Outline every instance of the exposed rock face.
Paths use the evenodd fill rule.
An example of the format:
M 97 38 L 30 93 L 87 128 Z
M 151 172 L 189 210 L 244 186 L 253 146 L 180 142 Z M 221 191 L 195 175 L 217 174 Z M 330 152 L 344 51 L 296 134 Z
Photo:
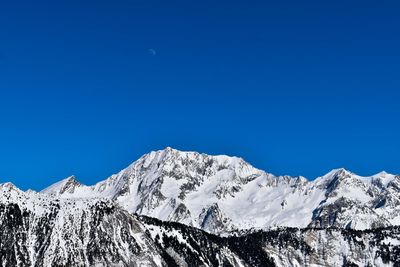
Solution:
M 370 177 L 361 177 L 342 169 L 315 180 L 316 187 L 325 188 L 325 199 L 314 209 L 312 221 L 309 226 L 320 227 L 332 227 L 359 229 L 368 229 L 400 224 L 399 218 L 400 191 L 393 186 L 399 183 L 400 177 L 383 173 Z

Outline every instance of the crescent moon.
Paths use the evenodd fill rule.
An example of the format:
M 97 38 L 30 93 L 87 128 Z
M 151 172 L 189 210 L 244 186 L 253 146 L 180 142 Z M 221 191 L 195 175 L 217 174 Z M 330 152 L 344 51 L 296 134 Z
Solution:
M 152 49 L 148 49 L 149 54 L 153 56 L 156 56 L 157 52 L 156 54 L 156 50 Z

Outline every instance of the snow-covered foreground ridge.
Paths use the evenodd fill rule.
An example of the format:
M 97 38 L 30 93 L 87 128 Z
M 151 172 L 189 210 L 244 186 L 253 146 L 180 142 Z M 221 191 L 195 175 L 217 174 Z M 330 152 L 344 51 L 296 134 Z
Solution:
M 331 227 L 359 229 L 366 229 L 400 224 L 400 177 L 383 172 L 370 177 L 362 177 L 343 169 L 336 169 L 313 181 L 309 181 L 303 177 L 276 176 L 255 168 L 240 158 L 224 156 L 212 156 L 195 152 L 184 152 L 169 148 L 144 155 L 122 171 L 92 186 L 81 185 L 74 177 L 70 177 L 48 187 L 39 193 L 53 198 L 75 200 L 97 198 L 105 198 L 113 201 L 128 212 L 153 217 L 165 221 L 173 221 L 196 227 L 214 233 L 226 233 L 232 230 L 255 228 L 265 229 L 276 226 L 303 227 Z
M 196 228 L 177 223 L 160 221 L 154 218 L 131 214 L 122 208 L 114 201 L 94 198 L 80 199 L 60 199 L 33 192 L 22 192 L 9 183 L 0 186 L 0 266 L 8 267 L 77 266 L 122 266 L 126 267 L 137 266 L 183 266 L 228 266 L 232 267 L 293 266 L 400 266 L 400 227 L 396 226 L 369 230 L 344 230 L 335 228 L 319 229 L 278 228 L 266 231 L 242 231 L 226 237 L 211 234 Z

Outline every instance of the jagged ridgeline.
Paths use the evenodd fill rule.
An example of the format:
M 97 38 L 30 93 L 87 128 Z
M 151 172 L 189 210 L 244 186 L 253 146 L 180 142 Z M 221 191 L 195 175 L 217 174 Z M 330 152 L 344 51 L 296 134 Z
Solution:
M 79 198 L 106 198 L 117 202 L 129 212 L 152 217 L 167 221 L 174 221 L 199 228 L 215 234 L 226 234 L 233 230 L 256 228 L 266 229 L 277 226 L 298 227 L 332 227 L 358 229 L 376 228 L 400 224 L 400 177 L 383 172 L 369 177 L 362 177 L 343 169 L 336 169 L 323 176 L 311 181 L 303 177 L 277 176 L 255 168 L 241 158 L 224 156 L 212 156 L 195 152 L 184 152 L 169 148 L 144 155 L 122 171 L 92 186 L 81 185 L 73 176 L 61 181 L 45 189 L 41 193 L 60 198 L 72 199 Z
M 147 154 L 120 172 L 92 186 L 85 186 L 78 182 L 75 177 L 69 177 L 39 192 L 20 190 L 10 183 L 0 184 L 0 266 L 400 266 L 400 177 L 383 172 L 369 177 L 362 177 L 343 169 L 334 170 L 313 181 L 300 177 L 276 176 L 255 168 L 240 158 L 224 156 L 211 156 L 194 152 L 184 152 L 169 148 Z

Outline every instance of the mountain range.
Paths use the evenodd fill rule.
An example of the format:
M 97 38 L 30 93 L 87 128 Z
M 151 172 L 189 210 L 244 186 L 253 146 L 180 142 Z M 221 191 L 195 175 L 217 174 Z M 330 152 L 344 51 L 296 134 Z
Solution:
M 38 192 L 20 190 L 10 183 L 0 184 L 0 226 L 3 230 L 0 236 L 0 265 L 6 266 L 276 266 L 400 266 L 400 204 L 400 176 L 382 172 L 369 177 L 362 177 L 344 169 L 336 169 L 312 181 L 302 177 L 278 176 L 255 168 L 241 158 L 225 156 L 212 156 L 195 152 L 184 152 L 169 148 L 145 155 L 120 172 L 92 186 L 82 185 L 73 175 Z

